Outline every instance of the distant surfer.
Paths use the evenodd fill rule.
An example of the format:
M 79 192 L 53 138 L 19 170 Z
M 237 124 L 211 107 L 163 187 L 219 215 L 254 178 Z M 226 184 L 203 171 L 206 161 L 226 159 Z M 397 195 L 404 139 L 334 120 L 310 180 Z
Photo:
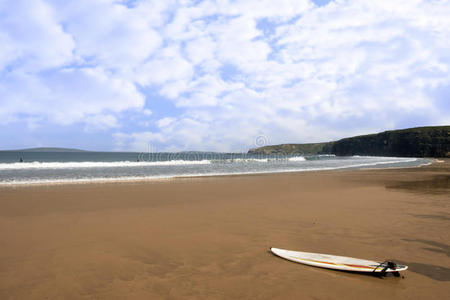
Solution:
M 21 163 L 25 161 L 22 159 L 24 158 L 20 157 L 19 162 L 21 162 Z

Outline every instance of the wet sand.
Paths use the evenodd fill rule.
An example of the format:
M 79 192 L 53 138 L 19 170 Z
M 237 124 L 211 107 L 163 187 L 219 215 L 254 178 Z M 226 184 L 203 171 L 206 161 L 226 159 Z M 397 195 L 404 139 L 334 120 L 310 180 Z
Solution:
M 394 299 L 446 299 L 450 293 L 450 160 L 428 166 L 408 169 L 361 170 L 180 179 L 142 183 L 91 184 L 0 188 L 0 299 L 337 299 L 372 299 L 384 297 Z M 321 269 L 297 264 L 277 258 L 268 252 L 270 246 L 294 250 L 327 253 L 374 260 L 392 259 L 410 265 L 403 278 L 388 277 L 383 279 L 371 276 Z

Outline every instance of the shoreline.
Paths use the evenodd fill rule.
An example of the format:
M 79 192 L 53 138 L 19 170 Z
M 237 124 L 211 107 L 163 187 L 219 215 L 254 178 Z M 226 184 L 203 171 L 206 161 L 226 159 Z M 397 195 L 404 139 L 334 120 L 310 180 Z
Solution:
M 333 167 L 315 168 L 299 170 L 289 170 L 271 171 L 231 173 L 223 173 L 200 174 L 152 177 L 151 176 L 106 178 L 82 179 L 67 179 L 43 181 L 8 182 L 0 182 L 0 188 L 8 188 L 34 186 L 49 186 L 72 185 L 120 183 L 146 183 L 175 180 L 179 179 L 192 178 L 224 177 L 233 176 L 250 176 L 259 175 L 282 174 L 286 174 L 310 172 L 346 171 L 365 170 L 401 169 L 418 168 L 430 165 L 439 161 L 437 159 L 429 158 L 424 158 L 430 161 L 419 165 L 411 166 L 375 167 L 372 166 L 395 164 L 397 162 L 380 162 L 369 164 L 337 167 Z M 417 160 L 418 158 L 413 158 Z

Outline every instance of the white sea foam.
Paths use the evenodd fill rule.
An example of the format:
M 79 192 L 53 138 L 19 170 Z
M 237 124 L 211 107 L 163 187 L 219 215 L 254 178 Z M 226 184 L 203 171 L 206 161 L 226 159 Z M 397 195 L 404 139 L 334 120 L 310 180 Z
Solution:
M 305 161 L 305 157 L 300 157 L 282 158 L 243 158 L 211 160 L 180 160 L 158 161 L 141 161 L 137 162 L 129 161 L 101 162 L 85 161 L 87 162 L 26 162 L 4 163 L 0 163 L 0 170 L 10 170 L 33 169 L 68 169 L 91 168 L 103 168 L 126 167 L 137 167 L 160 166 L 196 165 L 202 165 L 214 163 L 250 163 L 254 162 L 259 163 L 264 163 L 276 161 Z
M 264 158 L 260 159 L 256 158 L 227 158 L 225 159 L 213 160 L 213 162 L 218 163 L 233 163 L 256 162 L 268 162 L 269 160 L 268 158 Z
M 211 160 L 195 160 L 191 161 L 183 160 L 171 160 L 169 161 L 147 161 L 135 162 L 127 161 L 105 162 L 44 162 L 0 163 L 0 170 L 34 169 L 64 169 L 87 168 L 94 168 L 117 167 L 134 167 L 157 166 L 187 165 L 211 164 Z
M 275 157 L 273 158 L 231 158 L 215 160 L 212 160 L 213 163 L 261 163 L 291 161 L 305 161 L 305 157 Z
M 395 160 L 362 163 L 345 165 L 343 166 L 298 168 L 294 169 L 288 169 L 249 171 L 225 172 L 221 172 L 181 174 L 172 174 L 153 176 L 155 175 L 143 176 L 131 176 L 109 177 L 78 178 L 64 179 L 30 179 L 6 181 L 0 182 L 0 186 L 31 185 L 43 185 L 66 184 L 96 183 L 144 181 L 167 180 L 177 178 L 207 177 L 214 176 L 244 175 L 257 174 L 280 173 L 306 172 L 311 171 L 322 171 L 342 169 L 350 169 L 365 168 L 373 166 L 413 162 L 419 160 L 416 158 L 400 158 Z M 430 164 L 430 162 L 425 162 L 419 165 L 425 165 Z
M 289 161 L 294 162 L 303 161 L 307 160 L 303 157 L 301 156 L 298 156 L 294 157 L 284 157 L 264 158 L 246 158 L 228 159 L 216 161 L 217 162 L 245 162 L 251 163 L 254 162 L 258 163 L 277 162 Z
M 306 159 L 304 157 L 300 156 L 295 156 L 297 157 L 292 157 L 288 158 L 289 161 L 298 162 L 302 161 L 306 161 Z

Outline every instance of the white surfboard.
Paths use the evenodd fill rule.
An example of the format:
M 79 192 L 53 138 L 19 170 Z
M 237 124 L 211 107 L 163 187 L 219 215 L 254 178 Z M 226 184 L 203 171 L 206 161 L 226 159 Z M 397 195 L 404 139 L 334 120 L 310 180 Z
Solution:
M 381 272 L 388 265 L 379 262 L 348 257 L 324 254 L 293 251 L 275 248 L 270 248 L 271 252 L 278 256 L 291 261 L 307 265 L 338 270 L 360 272 L 373 272 L 377 273 Z M 393 268 L 388 268 L 383 272 L 398 272 L 407 270 L 409 266 L 403 265 L 397 265 Z

